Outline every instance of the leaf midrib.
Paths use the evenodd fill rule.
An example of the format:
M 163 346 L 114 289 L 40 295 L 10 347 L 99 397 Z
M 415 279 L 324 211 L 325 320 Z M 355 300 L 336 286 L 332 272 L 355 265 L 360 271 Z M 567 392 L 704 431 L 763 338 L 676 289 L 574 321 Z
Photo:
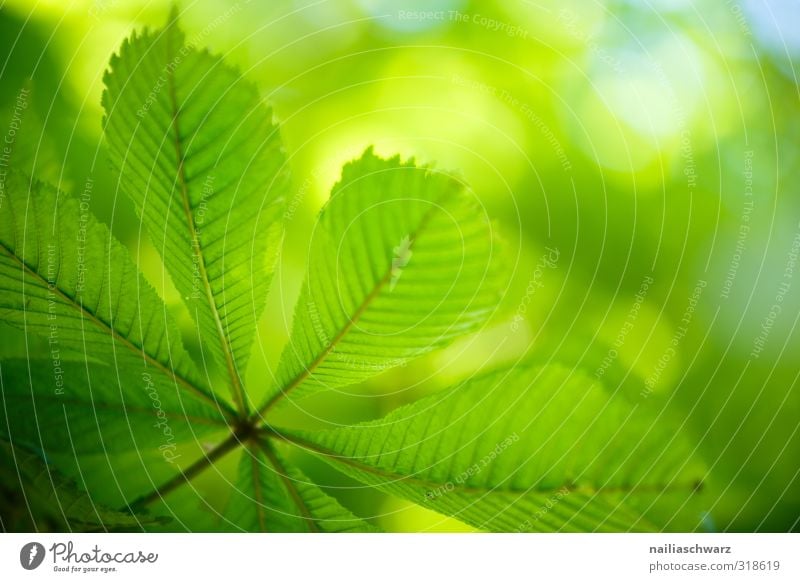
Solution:
M 630 486 L 620 485 L 605 487 L 592 487 L 583 485 L 563 484 L 558 486 L 543 488 L 509 489 L 478 487 L 472 487 L 454 484 L 454 491 L 470 494 L 479 494 L 500 493 L 521 495 L 528 494 L 550 494 L 566 490 L 572 493 L 579 493 L 596 495 L 605 494 L 634 493 L 662 493 L 672 491 L 694 490 L 698 488 L 696 479 L 690 484 L 660 485 Z M 434 482 L 410 475 L 403 475 L 362 463 L 354 458 L 341 455 L 323 446 L 308 440 L 296 434 L 270 427 L 267 433 L 328 458 L 349 466 L 353 468 L 396 483 L 402 482 L 418 486 L 430 490 L 439 489 L 445 482 Z
M 301 514 L 304 521 L 311 532 L 317 532 L 322 531 L 316 526 L 316 521 L 292 479 L 288 477 L 287 469 L 267 443 L 258 440 L 257 443 L 263 451 L 265 455 L 272 465 Z
M 385 273 L 378 281 L 356 310 L 353 315 L 319 355 L 284 387 L 278 391 L 260 407 L 256 413 L 257 417 L 263 417 L 275 404 L 305 381 L 334 350 L 339 343 L 359 321 L 371 304 L 391 280 L 393 269 L 391 261 Z M 441 197 L 433 201 L 431 207 L 426 211 L 414 232 L 409 235 L 410 241 L 408 248 L 409 254 L 413 249 L 414 245 L 440 206 L 450 196 L 454 195 L 455 190 L 448 190 Z
M 141 356 L 148 362 L 194 394 L 198 396 L 222 410 L 229 419 L 235 418 L 236 414 L 227 404 L 219 400 L 152 356 L 141 346 L 137 346 L 128 338 L 122 335 L 108 323 L 101 319 L 93 312 L 84 306 L 82 302 L 79 304 L 56 285 L 52 290 L 58 295 L 70 306 L 103 331 L 134 353 Z M 21 266 L 23 270 L 44 284 L 48 284 L 44 277 L 19 257 L 4 243 L 0 241 L 0 249 Z
M 167 86 L 172 112 L 171 126 L 178 167 L 178 180 L 180 188 L 182 206 L 189 231 L 192 251 L 197 260 L 198 268 L 221 346 L 230 382 L 231 393 L 237 408 L 240 413 L 246 416 L 247 412 L 247 402 L 233 358 L 232 352 L 211 288 L 201 241 L 196 229 L 188 194 L 188 184 L 185 173 L 184 156 L 180 138 L 179 118 L 180 110 L 178 106 L 174 77 L 174 67 L 167 67 Z M 166 33 L 167 61 L 171 62 L 173 52 L 172 48 L 172 30 L 170 27 Z

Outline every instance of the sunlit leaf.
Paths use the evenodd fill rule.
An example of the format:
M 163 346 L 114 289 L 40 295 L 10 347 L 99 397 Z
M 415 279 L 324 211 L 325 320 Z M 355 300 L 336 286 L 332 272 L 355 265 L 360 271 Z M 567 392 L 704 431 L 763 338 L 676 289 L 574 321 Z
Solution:
M 6 322 L 47 338 L 52 368 L 56 368 L 68 351 L 113 366 L 132 378 L 147 373 L 160 388 L 173 391 L 176 386 L 213 407 L 224 407 L 205 386 L 192 361 L 182 346 L 179 332 L 159 297 L 139 273 L 128 252 L 91 213 L 76 200 L 38 182 L 30 182 L 20 174 L 10 173 L 5 183 L 5 198 L 0 208 L 0 310 Z
M 368 150 L 362 158 L 345 166 L 343 173 L 317 223 L 310 252 L 308 272 L 296 309 L 290 342 L 283 353 L 270 403 L 283 395 L 295 398 L 323 388 L 334 389 L 356 383 L 451 342 L 454 338 L 478 329 L 496 307 L 503 279 L 492 227 L 476 198 L 455 177 L 394 158 L 385 161 Z
M 349 476 L 483 529 L 498 531 L 602 531 L 657 530 L 662 526 L 648 521 L 647 514 L 659 504 L 666 504 L 677 513 L 694 494 L 704 474 L 687 442 L 666 422 L 657 420 L 641 408 L 611 395 L 585 375 L 559 366 L 511 368 L 486 375 L 399 409 L 380 420 L 323 432 L 296 431 L 287 438 L 317 453 Z
M 256 87 L 220 58 L 187 43 L 174 14 L 165 29 L 134 34 L 111 59 L 103 101 L 106 113 L 104 125 L 113 164 L 121 172 L 120 187 L 133 201 L 153 243 L 198 325 L 203 346 L 229 375 L 232 392 L 241 410 L 245 398 L 241 385 L 255 331 L 255 324 L 264 307 L 281 226 L 277 215 L 286 188 L 285 163 L 278 130 Z

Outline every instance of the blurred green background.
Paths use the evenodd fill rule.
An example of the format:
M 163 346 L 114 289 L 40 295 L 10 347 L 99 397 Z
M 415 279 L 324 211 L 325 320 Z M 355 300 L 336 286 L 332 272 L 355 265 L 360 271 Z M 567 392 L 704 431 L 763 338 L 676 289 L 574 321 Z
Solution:
M 704 488 L 705 530 L 782 531 L 797 529 L 800 516 L 800 335 L 796 330 L 800 309 L 800 210 L 799 183 L 800 92 L 795 61 L 800 54 L 800 4 L 790 0 L 703 0 L 599 1 L 339 0 L 254 2 L 182 1 L 181 22 L 192 42 L 223 54 L 258 83 L 281 125 L 293 175 L 283 252 L 247 380 L 256 401 L 287 339 L 314 219 L 344 163 L 372 144 L 380 155 L 400 154 L 461 172 L 498 223 L 512 255 L 511 282 L 495 319 L 483 332 L 343 394 L 314 397 L 303 411 L 287 412 L 285 421 L 322 426 L 377 417 L 480 368 L 522 359 L 561 362 L 586 369 L 613 391 L 655 410 L 659 419 L 688 434 L 710 469 Z M 92 179 L 92 209 L 134 253 L 147 276 L 178 315 L 191 347 L 191 321 L 109 168 L 101 131 L 102 76 L 109 58 L 133 28 L 164 25 L 171 4 L 131 0 L 5 0 L 0 8 L 0 130 L 15 140 L 15 164 L 77 196 Z M 298 462 L 354 511 L 393 531 L 468 529 L 451 520 L 358 486 L 309 458 Z M 170 500 L 180 527 L 213 528 L 237 461 L 233 456 Z M 130 469 L 145 462 L 138 457 L 73 461 L 75 474 L 88 482 L 107 483 L 109 504 L 169 473 L 163 463 L 149 462 L 149 477 Z M 4 355 L 20 351 L 20 335 L 3 326 Z

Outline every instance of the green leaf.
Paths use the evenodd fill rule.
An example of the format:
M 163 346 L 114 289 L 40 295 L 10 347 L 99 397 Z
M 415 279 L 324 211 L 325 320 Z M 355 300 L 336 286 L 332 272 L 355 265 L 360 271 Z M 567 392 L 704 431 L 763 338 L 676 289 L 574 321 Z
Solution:
M 74 531 L 136 531 L 169 519 L 139 514 L 133 515 L 112 510 L 95 502 L 90 495 L 79 489 L 75 483 L 55 470 L 38 455 L 21 447 L 0 440 L 0 470 L 3 486 L 9 488 L 8 495 L 17 499 L 17 506 L 8 508 L 3 513 L 3 526 L 6 531 Z M 12 500 L 4 495 L 5 500 Z
M 0 433 L 17 443 L 22 442 L 48 453 L 69 452 L 79 454 L 102 453 L 158 448 L 168 463 L 176 457 L 176 445 L 225 428 L 224 418 L 212 407 L 193 399 L 184 399 L 179 388 L 170 382 L 157 384 L 148 372 L 136 375 L 92 362 L 33 360 L 6 360 L 0 364 L 0 398 L 3 402 L 0 417 Z
M 282 532 L 368 532 L 377 530 L 351 513 L 309 480 L 299 469 L 291 465 L 267 443 L 261 442 L 244 449 L 239 467 L 239 476 L 226 513 L 226 519 L 236 530 Z
M 666 423 L 655 418 L 642 407 L 610 395 L 586 376 L 562 367 L 513 367 L 471 380 L 455 388 L 398 409 L 381 420 L 329 431 L 288 433 L 283 436 L 309 448 L 352 477 L 478 527 L 495 531 L 617 531 L 658 529 L 646 517 L 665 506 L 676 516 L 693 496 L 704 471 L 692 457 L 693 449 Z
M 384 160 L 367 150 L 362 158 L 345 166 L 341 181 L 334 187 L 331 198 L 321 213 L 310 250 L 308 273 L 296 309 L 290 342 L 284 350 L 277 373 L 277 383 L 262 411 L 270 407 L 283 394 L 293 391 L 297 398 L 315 389 L 341 387 L 358 382 L 446 344 L 461 335 L 476 330 L 496 306 L 502 281 L 492 227 L 476 199 L 454 177 L 395 158 Z
M 110 365 L 131 377 L 139 377 L 147 371 L 158 386 L 180 388 L 230 415 L 230 408 L 218 401 L 196 374 L 194 364 L 183 348 L 178 330 L 160 298 L 139 273 L 128 252 L 91 213 L 82 203 L 38 182 L 31 182 L 19 173 L 9 172 L 5 185 L 5 197 L 0 205 L 0 313 L 5 321 L 28 332 L 33 332 L 48 338 L 49 355 L 54 368 L 68 352 L 82 354 Z
M 113 164 L 121 174 L 121 187 L 133 201 L 151 239 L 199 327 L 199 335 L 204 347 L 227 372 L 236 404 L 243 410 L 245 395 L 240 382 L 248 360 L 257 320 L 264 307 L 282 226 L 278 218 L 286 185 L 285 162 L 277 126 L 273 123 L 270 110 L 262 103 L 257 88 L 219 58 L 186 43 L 174 13 L 165 29 L 134 34 L 112 58 L 105 79 L 104 106 L 106 113 L 104 126 Z

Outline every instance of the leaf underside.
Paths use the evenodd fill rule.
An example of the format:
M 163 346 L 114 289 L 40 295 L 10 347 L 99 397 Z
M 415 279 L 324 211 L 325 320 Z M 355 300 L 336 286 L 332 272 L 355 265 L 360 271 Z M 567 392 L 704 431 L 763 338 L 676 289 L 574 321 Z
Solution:
M 169 391 L 179 388 L 188 396 L 205 402 L 213 415 L 220 409 L 229 412 L 213 395 L 196 372 L 195 367 L 182 345 L 179 331 L 160 298 L 139 273 L 128 252 L 88 210 L 81 210 L 78 201 L 37 182 L 31 182 L 18 173 L 10 173 L 5 184 L 6 197 L 0 209 L 0 308 L 4 321 L 24 330 L 47 338 L 52 366 L 70 352 L 110 365 L 131 377 L 150 374 L 159 387 Z M 48 389 L 55 394 L 54 377 Z
M 164 29 L 133 34 L 112 58 L 104 80 L 104 128 L 113 166 L 194 321 L 201 347 L 227 382 L 234 404 L 227 403 L 187 353 L 174 320 L 120 242 L 78 201 L 12 170 L 5 179 L 0 208 L 0 314 L 10 325 L 47 339 L 49 353 L 32 354 L 25 343 L 25 359 L 5 359 L 0 366 L 0 454 L 4 480 L 21 484 L 29 514 L 33 505 L 48 506 L 44 520 L 55 528 L 98 530 L 163 529 L 164 520 L 137 513 L 140 506 L 163 499 L 179 488 L 196 510 L 185 483 L 234 449 L 240 452 L 238 471 L 223 518 L 226 529 L 237 531 L 300 532 L 368 532 L 377 530 L 304 475 L 274 439 L 309 450 L 352 478 L 479 528 L 494 531 L 629 531 L 696 528 L 698 486 L 705 473 L 688 444 L 649 409 L 608 393 L 587 375 L 557 365 L 513 367 L 480 376 L 395 411 L 380 420 L 324 431 L 284 430 L 266 421 L 273 406 L 325 389 L 342 390 L 479 330 L 496 310 L 506 278 L 496 233 L 478 199 L 456 177 L 400 158 L 382 159 L 369 150 L 345 167 L 317 221 L 290 336 L 264 400 L 253 412 L 243 380 L 274 267 L 281 235 L 281 213 L 288 182 L 278 128 L 255 87 L 220 58 L 187 43 L 174 11 Z M 148 456 L 157 478 L 175 471 L 160 458 L 164 445 L 186 444 L 194 462 L 153 490 L 148 469 L 130 476 L 136 499 L 119 489 L 131 514 L 107 510 L 49 465 L 52 458 L 94 459 L 114 475 L 114 460 Z M 227 438 L 209 447 L 203 439 L 222 428 Z
M 484 529 L 495 531 L 618 531 L 659 529 L 646 516 L 665 503 L 677 513 L 685 502 L 688 508 L 703 473 L 689 446 L 665 424 L 657 422 L 642 409 L 610 395 L 584 375 L 565 368 L 550 366 L 504 370 L 468 381 L 455 388 L 398 409 L 381 420 L 324 432 L 298 432 L 290 436 L 347 474 L 363 482 Z
M 321 389 L 335 389 L 354 384 L 451 342 L 455 338 L 480 328 L 496 306 L 503 277 L 493 230 L 476 198 L 451 176 L 395 158 L 384 161 L 368 150 L 360 159 L 345 166 L 342 177 L 320 215 L 311 245 L 308 272 L 297 305 L 290 340 L 282 355 L 271 397 L 285 396 L 299 398 Z
M 0 415 L 0 434 L 11 440 L 53 453 L 62 452 L 78 454 L 110 453 L 152 449 L 164 445 L 192 442 L 224 427 L 224 419 L 212 408 L 190 398 L 183 398 L 180 389 L 166 382 L 156 383 L 151 375 L 132 377 L 112 367 L 90 362 L 62 361 L 54 368 L 52 360 L 5 360 L 0 365 L 0 395 L 3 405 Z
M 149 526 L 165 523 L 165 518 L 140 515 L 135 516 L 115 511 L 96 503 L 88 493 L 79 489 L 73 481 L 65 477 L 49 465 L 38 455 L 29 450 L 0 441 L 0 471 L 3 487 L 10 487 L 6 495 L 19 496 L 13 515 L 2 515 L 2 525 L 6 531 L 18 531 L 44 527 L 50 531 L 139 531 Z
M 238 478 L 226 514 L 226 520 L 236 530 L 270 532 L 373 532 L 378 530 L 352 514 L 308 479 L 300 470 L 289 463 L 268 443 L 260 442 L 243 450 L 239 466 Z
M 202 345 L 226 374 L 240 410 L 245 405 L 241 379 L 246 368 L 258 320 L 264 307 L 281 230 L 280 212 L 287 185 L 285 163 L 279 132 L 269 109 L 262 103 L 258 89 L 219 57 L 188 45 L 173 16 L 165 29 L 134 34 L 112 58 L 104 82 L 105 133 L 114 166 L 119 170 L 121 187 L 133 201 L 151 239 L 196 322 Z

